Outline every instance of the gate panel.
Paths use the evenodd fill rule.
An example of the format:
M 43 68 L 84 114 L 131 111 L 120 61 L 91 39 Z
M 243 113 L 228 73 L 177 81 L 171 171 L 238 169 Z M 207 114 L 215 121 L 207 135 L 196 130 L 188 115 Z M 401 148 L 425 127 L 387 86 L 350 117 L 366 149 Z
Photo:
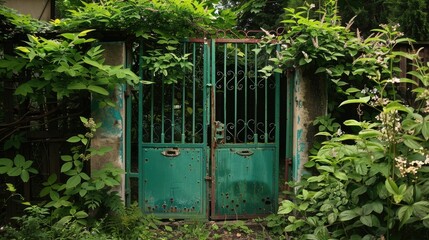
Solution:
M 276 197 L 274 194 L 275 183 L 273 177 L 275 174 L 274 168 L 275 154 L 275 148 L 252 148 L 251 150 L 247 148 L 222 148 L 217 150 L 216 161 L 216 203 L 215 207 L 217 216 L 227 216 L 234 215 L 236 219 L 243 216 L 248 217 L 252 217 L 252 215 L 258 215 L 275 212 L 274 201 Z
M 206 84 L 208 72 L 204 61 L 208 58 L 207 44 L 201 43 L 184 43 L 182 49 L 178 49 L 177 56 L 188 53 L 193 66 L 191 70 L 183 69 L 176 69 L 175 75 L 171 77 L 176 81 L 166 81 L 166 76 L 153 76 L 153 73 L 148 72 L 144 74 L 155 83 L 141 87 L 139 139 L 141 144 L 139 148 L 139 178 L 140 194 L 139 204 L 145 213 L 152 213 L 161 218 L 205 218 L 207 214 L 207 197 L 205 176 L 207 171 L 206 166 L 208 147 L 207 148 L 208 104 L 207 88 Z
M 144 198 L 143 210 L 147 213 L 154 213 L 163 218 L 167 218 L 172 215 L 176 218 L 189 217 L 188 215 L 205 216 L 206 210 L 205 188 L 204 175 L 202 169 L 204 169 L 204 150 L 195 148 L 149 148 L 144 150 L 143 166 Z
M 242 42 L 226 43 L 228 42 L 217 43 L 212 53 L 212 82 L 214 86 L 212 93 L 213 104 L 212 109 L 212 132 L 215 141 L 212 145 L 212 157 L 211 162 L 213 180 L 212 191 L 211 218 L 216 219 L 225 219 L 248 218 L 270 214 L 275 212 L 277 207 L 278 182 L 279 140 L 279 76 L 267 77 L 260 72 L 267 65 L 271 54 L 270 49 L 262 48 L 256 44 L 243 41 Z M 212 47 L 216 44 L 212 41 Z

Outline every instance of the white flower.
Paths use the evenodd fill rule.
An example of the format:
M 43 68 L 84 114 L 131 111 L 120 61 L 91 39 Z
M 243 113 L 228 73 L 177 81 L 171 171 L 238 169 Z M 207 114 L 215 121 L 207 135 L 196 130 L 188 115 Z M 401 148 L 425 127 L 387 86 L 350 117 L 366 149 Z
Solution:
M 387 82 L 394 83 L 400 83 L 400 79 L 396 77 L 392 77 L 394 78 L 387 80 Z

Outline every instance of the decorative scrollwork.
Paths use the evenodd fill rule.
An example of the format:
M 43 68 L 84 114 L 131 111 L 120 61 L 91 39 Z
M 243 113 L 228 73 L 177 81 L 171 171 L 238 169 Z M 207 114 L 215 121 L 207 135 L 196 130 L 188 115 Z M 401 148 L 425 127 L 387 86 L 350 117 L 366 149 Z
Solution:
M 269 126 L 268 137 L 269 139 L 267 140 L 274 142 L 276 140 L 275 137 L 275 131 L 276 127 L 275 123 L 270 123 Z
M 231 142 L 236 139 L 235 138 L 234 131 L 232 131 L 236 128 L 235 127 L 234 123 L 230 122 L 226 124 L 226 129 L 225 127 L 226 133 L 226 138 L 227 142 Z

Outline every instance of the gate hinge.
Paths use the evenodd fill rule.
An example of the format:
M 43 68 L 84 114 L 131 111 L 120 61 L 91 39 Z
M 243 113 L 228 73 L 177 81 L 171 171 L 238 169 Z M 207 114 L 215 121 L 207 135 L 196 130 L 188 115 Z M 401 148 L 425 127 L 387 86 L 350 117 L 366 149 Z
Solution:
M 205 180 L 207 181 L 211 181 L 212 179 L 212 177 L 210 176 L 205 176 Z

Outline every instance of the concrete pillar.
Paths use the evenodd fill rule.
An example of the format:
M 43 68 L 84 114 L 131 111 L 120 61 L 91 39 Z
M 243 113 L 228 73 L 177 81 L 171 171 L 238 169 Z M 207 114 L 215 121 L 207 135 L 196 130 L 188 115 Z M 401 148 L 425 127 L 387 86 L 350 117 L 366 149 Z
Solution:
M 125 170 L 125 100 L 124 95 L 125 89 L 125 85 L 117 85 L 114 90 L 110 94 L 110 100 L 116 104 L 113 108 L 110 106 L 100 107 L 99 103 L 95 100 L 92 101 L 92 115 L 96 123 L 102 122 L 102 126 L 97 130 L 96 134 L 91 143 L 93 147 L 97 148 L 101 147 L 110 146 L 113 150 L 102 156 L 93 156 L 91 160 L 91 170 L 100 169 L 105 163 L 112 163 L 116 166 Z M 104 49 L 105 64 L 110 65 L 125 65 L 126 61 L 126 46 L 124 42 L 107 42 L 101 44 Z M 113 191 L 117 191 L 123 200 L 125 200 L 125 176 L 123 174 L 121 184 Z
M 4 6 L 17 10 L 19 13 L 27 15 L 28 14 L 32 16 L 33 18 L 46 21 L 49 21 L 51 18 L 52 7 L 51 0 L 7 0 L 4 2 Z
M 327 106 L 328 102 L 327 89 L 327 85 L 325 81 L 315 77 L 312 70 L 307 73 L 304 69 L 296 69 L 294 76 L 294 92 L 293 96 L 294 100 L 293 107 L 293 145 L 292 149 L 293 155 L 292 172 L 294 181 L 298 181 L 305 172 L 303 165 L 309 160 L 309 154 L 308 152 L 312 145 L 316 131 L 312 124 L 312 123 L 316 117 L 327 114 Z

